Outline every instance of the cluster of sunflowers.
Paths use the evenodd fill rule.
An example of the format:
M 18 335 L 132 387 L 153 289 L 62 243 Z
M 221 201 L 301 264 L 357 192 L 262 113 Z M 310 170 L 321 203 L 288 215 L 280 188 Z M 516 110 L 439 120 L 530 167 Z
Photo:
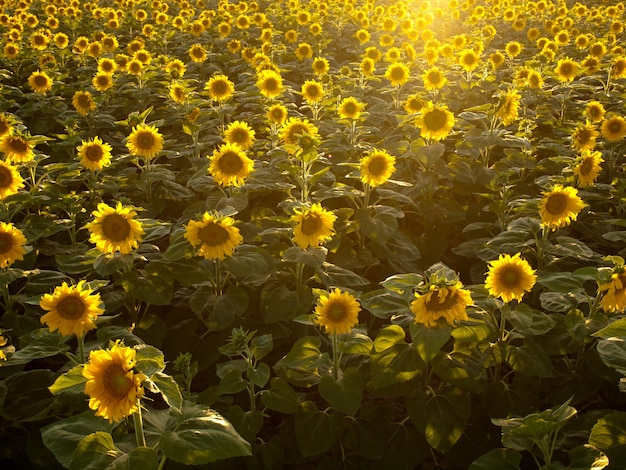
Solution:
M 332 467 L 339 460 L 364 469 L 384 461 L 396 468 L 452 468 L 560 463 L 598 468 L 626 461 L 622 437 L 608 438 L 606 430 L 624 423 L 619 385 L 626 372 L 626 296 L 624 155 L 626 151 L 624 4 L 616 1 L 428 0 L 265 1 L 193 0 L 0 0 L 0 379 L 1 432 L 28 429 L 0 447 L 0 461 L 44 468 L 52 453 L 61 466 L 76 468 L 98 453 L 98 466 L 143 459 L 147 468 L 166 468 L 167 460 L 199 465 L 230 457 L 235 465 Z M 229 453 L 208 438 L 195 446 L 183 432 L 204 433 L 189 422 L 207 413 L 212 406 L 226 417 L 213 418 L 232 446 Z M 515 442 L 540 409 L 551 408 L 555 425 Z M 16 444 L 41 427 L 31 453 Z M 576 407 L 589 413 L 568 431 Z M 123 437 L 131 428 L 138 443 L 133 451 Z M 585 452 L 567 446 L 570 431 Z M 90 397 L 70 403 L 62 400 L 67 394 Z M 71 429 L 70 445 L 57 443 Z M 311 438 L 309 427 L 323 430 Z

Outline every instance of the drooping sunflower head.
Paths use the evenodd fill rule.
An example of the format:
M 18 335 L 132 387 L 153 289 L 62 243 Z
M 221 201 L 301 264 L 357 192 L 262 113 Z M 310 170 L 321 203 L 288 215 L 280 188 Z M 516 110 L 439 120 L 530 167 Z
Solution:
M 496 69 L 503 65 L 505 61 L 505 57 L 500 51 L 496 51 L 492 53 L 491 53 L 489 57 L 489 61 L 494 69 Z
M 144 233 L 141 222 L 136 219 L 137 213 L 131 207 L 124 207 L 119 201 L 115 207 L 111 207 L 105 203 L 99 203 L 96 210 L 92 213 L 94 220 L 85 225 L 90 233 L 90 241 L 96 244 L 96 248 L 103 253 L 109 254 L 113 254 L 119 251 L 122 254 L 128 254 L 134 249 L 138 247 Z
M 24 187 L 24 181 L 19 172 L 18 169 L 11 164 L 7 162 L 0 161 L 0 201 L 11 195 L 16 194 L 20 189 Z
M 566 57 L 558 60 L 555 70 L 558 79 L 562 82 L 571 82 L 575 78 L 578 73 L 580 66 L 577 62 L 571 59 Z
M 351 119 L 355 120 L 359 118 L 363 109 L 366 105 L 364 103 L 360 102 L 354 97 L 345 97 L 340 103 L 338 109 L 338 113 L 341 119 Z
M 596 145 L 596 139 L 600 134 L 594 125 L 586 123 L 584 124 L 579 124 L 574 131 L 572 135 L 572 147 L 581 152 L 593 150 Z
M 45 93 L 52 88 L 52 79 L 44 72 L 37 70 L 30 75 L 28 79 L 28 83 L 30 87 L 34 92 L 39 93 Z
M 539 206 L 539 210 L 542 222 L 542 225 L 546 226 L 553 230 L 565 226 L 569 225 L 572 220 L 576 220 L 579 213 L 586 205 L 578 195 L 578 191 L 572 187 L 565 187 L 561 185 L 555 185 L 551 191 L 545 192 Z
M 442 140 L 448 136 L 454 125 L 455 121 L 453 113 L 448 110 L 446 106 L 435 106 L 432 102 L 428 102 L 421 110 L 416 120 L 416 124 L 420 129 L 420 133 L 425 139 Z
M 521 301 L 524 294 L 532 289 L 536 281 L 535 271 L 530 266 L 526 260 L 522 258 L 520 253 L 516 253 L 515 255 L 511 256 L 507 254 L 499 256 L 499 259 L 490 262 L 488 273 L 486 278 L 485 285 L 490 295 L 494 297 L 499 297 L 505 302 L 509 302 L 515 300 Z
M 577 185 L 581 187 L 593 186 L 601 171 L 601 163 L 604 162 L 601 152 L 597 151 L 586 151 L 578 158 L 574 170 L 577 180 Z
M 623 312 L 626 308 L 626 273 L 623 266 L 617 266 L 614 268 L 609 281 L 598 286 L 598 292 L 605 292 L 600 302 L 600 304 L 603 310 L 608 313 L 612 313 Z
M 315 103 L 320 102 L 324 95 L 324 89 L 321 83 L 314 80 L 306 80 L 302 86 L 301 93 L 303 97 L 307 102 L 311 103 Z
M 392 156 L 384 150 L 373 150 L 360 160 L 361 181 L 373 187 L 379 186 L 385 183 L 391 177 L 395 170 L 395 157 Z
M 502 120 L 502 122 L 505 126 L 510 124 L 517 120 L 519 110 L 521 95 L 514 89 L 507 92 L 504 96 L 501 104 L 499 108 L 496 113 L 496 117 Z
M 10 135 L 6 135 L 0 139 L 0 149 L 4 154 L 8 162 L 25 163 L 33 160 L 35 155 L 34 152 L 34 142 L 25 135 L 12 134 Z
M 362 61 L 360 65 L 360 70 L 364 77 L 369 77 L 373 76 L 375 68 L 375 62 L 372 58 L 366 57 L 362 60 Z
M 12 265 L 15 261 L 22 260 L 26 251 L 25 247 L 26 239 L 22 232 L 11 223 L 0 222 L 0 267 L 6 268 Z
M 459 321 L 468 320 L 466 308 L 473 303 L 470 292 L 466 289 L 463 289 L 463 285 L 460 281 L 432 282 L 423 293 L 417 292 L 415 294 L 416 299 L 411 302 L 410 307 L 415 316 L 414 323 L 420 323 L 429 328 L 439 327 L 441 325 L 453 326 Z
M 156 127 L 145 123 L 141 123 L 135 127 L 127 139 L 126 145 L 132 155 L 139 156 L 149 159 L 155 158 L 163 148 L 163 138 Z
M 334 233 L 333 225 L 336 217 L 333 213 L 325 209 L 319 203 L 315 203 L 308 207 L 304 208 L 300 210 L 296 209 L 295 214 L 291 216 L 292 221 L 296 224 L 293 230 L 294 236 L 294 242 L 303 249 L 307 249 L 310 246 L 318 246 L 331 239 Z
M 81 281 L 76 285 L 70 286 L 65 282 L 55 288 L 53 294 L 44 294 L 40 300 L 40 307 L 48 312 L 39 319 L 44 324 L 52 331 L 58 331 L 64 336 L 69 336 L 73 334 L 80 337 L 90 330 L 96 328 L 94 321 L 99 315 L 103 314 L 104 310 L 101 306 L 102 302 L 99 294 L 94 294 L 85 281 Z
M 197 254 L 207 259 L 218 259 L 222 260 L 233 254 L 236 248 L 243 242 L 243 238 L 240 234 L 239 229 L 234 225 L 235 221 L 230 217 L 223 217 L 205 212 L 200 221 L 190 220 L 186 227 L 185 237 L 193 247 L 197 249 Z
M 358 300 L 351 294 L 336 288 L 331 292 L 320 296 L 315 310 L 315 321 L 319 326 L 324 328 L 325 332 L 329 334 L 345 334 L 350 332 L 352 328 L 358 324 L 358 315 L 361 310 Z
M 82 165 L 89 170 L 93 171 L 100 170 L 110 165 L 111 161 L 111 154 L 112 148 L 108 143 L 104 143 L 99 137 L 95 137 L 87 141 L 82 141 L 81 145 L 77 148 L 79 158 Z
M 396 62 L 388 66 L 384 75 L 386 79 L 390 81 L 392 86 L 397 87 L 401 86 L 408 82 L 410 78 L 410 72 L 409 67 L 405 64 L 400 62 Z
M 234 94 L 235 90 L 233 82 L 228 79 L 228 77 L 222 74 L 216 74 L 206 82 L 205 89 L 208 93 L 210 98 L 218 102 L 222 102 L 227 100 Z
M 211 162 L 208 170 L 215 182 L 221 186 L 233 186 L 235 187 L 242 186 L 253 170 L 254 165 L 254 161 L 248 158 L 244 150 L 240 146 L 235 143 L 226 143 L 215 149 L 210 159 Z
M 253 146 L 255 139 L 255 131 L 245 122 L 237 120 L 230 123 L 229 124 L 224 132 L 224 142 L 238 144 L 243 150 L 247 150 Z
M 602 135 L 607 141 L 614 142 L 618 141 L 622 139 L 626 136 L 626 119 L 620 115 L 613 115 L 609 117 L 604 119 L 601 125 L 601 131 Z
M 266 69 L 258 72 L 256 85 L 262 95 L 268 98 L 273 98 L 280 95 L 284 89 L 282 77 L 277 71 L 270 69 Z
M 89 362 L 83 369 L 83 375 L 87 380 L 85 384 L 85 392 L 89 397 L 89 408 L 96 411 L 96 416 L 100 416 L 112 423 L 121 421 L 139 410 L 139 400 L 144 394 L 142 383 L 147 378 L 144 374 L 133 371 L 136 364 L 136 351 L 130 347 L 126 347 L 117 342 L 108 349 L 104 350 L 94 350 L 90 352 Z

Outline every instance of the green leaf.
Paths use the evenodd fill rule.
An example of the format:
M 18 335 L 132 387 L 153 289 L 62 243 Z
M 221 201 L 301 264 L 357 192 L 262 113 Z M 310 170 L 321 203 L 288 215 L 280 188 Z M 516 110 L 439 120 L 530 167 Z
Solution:
M 256 369 L 249 369 L 247 372 L 248 379 L 253 383 L 259 387 L 264 387 L 270 377 L 270 370 L 269 366 L 265 363 L 260 363 Z
M 542 273 L 537 277 L 537 283 L 551 291 L 569 295 L 570 292 L 582 292 L 584 289 L 581 282 L 569 272 Z
M 261 391 L 260 398 L 262 404 L 269 409 L 286 414 L 293 414 L 297 411 L 299 402 L 298 396 L 288 383 L 280 377 L 275 377 L 270 380 L 271 389 Z
M 354 214 L 354 220 L 359 226 L 364 235 L 369 239 L 378 244 L 383 244 L 393 236 L 398 227 L 397 219 L 404 214 L 399 214 L 397 209 L 386 206 L 372 206 L 356 210 Z
M 560 257 L 568 256 L 577 259 L 581 259 L 585 260 L 591 258 L 594 254 L 593 252 L 586 244 L 579 240 L 571 237 L 560 236 L 556 238 L 556 243 L 547 247 L 546 251 Z
M 297 443 L 302 455 L 306 457 L 319 455 L 325 452 L 330 448 L 337 437 L 338 427 L 330 414 L 325 411 L 318 411 L 313 403 L 309 402 L 305 402 L 295 415 L 295 431 Z
M 506 319 L 509 320 L 516 330 L 526 336 L 536 336 L 544 334 L 551 330 L 555 326 L 557 322 L 555 318 L 540 311 L 532 309 L 526 304 L 521 303 L 517 305 L 512 309 L 507 312 Z
M 459 325 L 451 330 L 451 335 L 458 341 L 469 343 L 482 343 L 490 341 L 494 341 L 497 337 L 498 333 L 483 320 L 476 320 L 473 319 L 464 321 Z
M 37 422 L 48 418 L 58 413 L 61 400 L 51 394 L 48 388 L 55 378 L 55 373 L 40 368 L 26 371 L 14 372 L 5 379 L 0 382 L 0 397 L 4 396 L 0 415 L 8 422 Z
M 180 411 L 182 408 L 182 395 L 178 385 L 174 378 L 161 372 L 156 372 L 150 376 L 150 379 L 156 387 L 168 405 L 176 411 Z
M 373 345 L 372 339 L 367 335 L 359 333 L 353 331 L 345 340 L 339 342 L 339 350 L 344 354 L 352 354 L 356 355 L 369 356 L 372 351 Z
M 592 334 L 592 336 L 603 338 L 617 337 L 626 338 L 626 318 L 621 318 L 614 321 L 608 325 L 604 328 Z
M 322 341 L 316 337 L 305 336 L 297 340 L 290 352 L 281 359 L 274 365 L 274 369 L 278 375 L 284 378 L 289 382 L 295 385 L 300 386 L 309 387 L 318 383 L 320 379 L 321 375 L 326 375 L 331 368 L 332 364 L 327 353 L 321 353 L 319 349 Z
M 551 312 L 565 312 L 572 308 L 576 306 L 576 301 L 567 295 L 555 292 L 544 292 L 540 294 L 540 299 L 541 307 L 545 310 Z
M 233 368 L 226 371 L 221 380 L 218 388 L 218 392 L 220 395 L 225 394 L 235 394 L 245 390 L 247 385 L 242 376 L 242 371 L 235 368 Z
M 568 452 L 569 454 L 571 463 L 567 470 L 601 470 L 609 466 L 609 459 L 605 454 L 591 445 L 586 444 L 575 447 Z
M 105 470 L 157 470 L 159 466 L 159 457 L 156 451 L 153 449 L 145 447 L 137 447 L 129 453 L 121 456 L 107 466 Z
M 623 432 L 626 428 L 626 412 L 618 411 L 614 411 L 599 419 L 593 427 L 589 439 L 589 444 L 602 451 L 606 452 L 612 449 L 617 449 L 626 450 L 626 433 Z
M 525 338 L 523 346 L 518 347 L 511 344 L 507 345 L 507 351 L 506 362 L 516 371 L 524 375 L 539 377 L 553 377 L 553 372 L 552 365 L 549 357 L 541 347 L 535 341 L 530 338 Z
M 410 332 L 413 343 L 413 345 L 418 352 L 422 361 L 426 364 L 431 361 L 446 343 L 451 336 L 451 329 L 447 327 L 435 328 L 430 328 L 418 323 L 414 323 L 412 322 L 410 326 Z
M 390 425 L 390 421 L 393 416 L 389 408 L 384 405 L 371 405 L 363 407 L 357 417 L 346 421 L 347 426 L 341 443 L 353 451 L 358 455 L 369 460 L 381 460 L 385 451 L 385 447 L 389 438 L 388 431 Z M 387 466 L 387 462 L 385 462 L 385 468 L 392 468 Z
M 363 394 L 363 390 L 364 386 L 362 377 L 360 373 L 356 368 L 350 367 L 344 371 L 343 377 L 335 381 L 331 376 L 323 376 L 318 385 L 318 389 L 321 396 L 334 408 L 349 416 L 354 416 L 360 407 Z
M 230 407 L 226 416 L 226 417 L 231 423 L 240 435 L 249 442 L 255 441 L 257 435 L 262 429 L 264 420 L 262 411 L 257 410 L 249 411 L 245 411 L 239 406 L 235 405 Z
M 418 375 L 424 367 L 424 364 L 415 348 L 408 344 L 404 341 L 405 333 L 403 329 L 397 325 L 391 325 L 380 331 L 374 342 L 374 350 L 370 356 L 370 371 L 374 388 L 380 388 L 410 380 Z
M 321 268 L 326 258 L 327 253 L 327 249 L 323 247 L 309 247 L 305 250 L 296 246 L 288 247 L 283 254 L 283 260 L 292 263 L 299 263 L 316 268 Z
M 260 303 L 261 315 L 264 323 L 269 324 L 291 320 L 300 315 L 307 314 L 310 310 L 313 300 L 313 295 L 311 289 L 304 286 L 295 291 L 282 284 L 271 282 L 263 286 Z
M 33 360 L 54 356 L 70 350 L 69 346 L 65 343 L 65 339 L 59 332 L 51 332 L 46 328 L 40 328 L 20 338 L 20 343 L 28 343 L 25 347 L 16 351 L 3 365 L 9 366 L 25 364 Z
M 598 352 L 603 361 L 606 365 L 615 369 L 621 374 L 626 376 L 626 339 L 622 338 L 613 337 L 608 339 L 602 339 L 598 340 L 597 347 Z
M 95 433 L 85 436 L 78 444 L 73 454 L 72 461 L 69 467 L 70 470 L 104 470 L 114 461 L 124 453 L 115 446 L 112 436 L 108 432 L 98 431 Z
M 65 393 L 74 394 L 83 393 L 85 383 L 87 380 L 82 373 L 84 365 L 83 364 L 79 364 L 57 378 L 53 384 L 48 388 L 53 395 L 63 394 Z
M 124 290 L 132 297 L 137 300 L 145 302 L 151 305 L 170 305 L 174 288 L 173 280 L 156 275 L 145 273 L 143 274 L 138 271 L 130 271 L 123 274 L 121 278 Z
M 250 351 L 255 359 L 258 361 L 267 355 L 273 348 L 273 339 L 271 334 L 266 334 L 264 335 L 256 336 L 251 340 L 250 345 Z
M 522 456 L 519 452 L 508 449 L 501 448 L 499 449 L 493 449 L 484 454 L 472 463 L 468 470 L 519 470 Z
M 275 269 L 274 262 L 271 256 L 265 249 L 250 245 L 240 245 L 237 249 L 234 255 L 226 259 L 222 264 L 223 268 L 240 281 L 247 280 L 255 280 L 267 278 Z
M 387 277 L 381 284 L 385 288 L 401 296 L 406 300 L 412 300 L 414 297 L 413 293 L 415 289 L 424 279 L 422 275 L 414 273 L 409 273 L 405 274 L 398 274 Z
M 330 263 L 324 262 L 322 266 L 316 270 L 317 276 L 326 288 L 334 286 L 350 287 L 355 288 L 366 286 L 370 284 L 368 280 L 347 269 L 334 265 Z
M 382 319 L 387 319 L 398 314 L 406 314 L 409 310 L 409 306 L 406 300 L 399 295 L 388 291 L 384 289 L 380 289 L 364 293 L 359 299 L 363 308 L 375 316 Z
M 171 460 L 188 465 L 200 465 L 228 458 L 251 455 L 251 446 L 235 430 L 232 425 L 216 412 L 205 406 L 184 402 L 182 415 L 176 413 L 178 424 L 173 431 L 168 430 L 161 435 L 158 445 L 164 456 Z
M 136 367 L 148 377 L 152 376 L 155 372 L 159 372 L 165 369 L 165 365 L 164 354 L 158 349 L 152 346 L 144 344 L 134 346 L 136 353 Z
M 100 254 L 94 261 L 93 266 L 97 273 L 102 276 L 107 276 L 120 271 L 129 266 L 133 259 L 131 255 L 124 255 L 117 253 L 113 254 Z

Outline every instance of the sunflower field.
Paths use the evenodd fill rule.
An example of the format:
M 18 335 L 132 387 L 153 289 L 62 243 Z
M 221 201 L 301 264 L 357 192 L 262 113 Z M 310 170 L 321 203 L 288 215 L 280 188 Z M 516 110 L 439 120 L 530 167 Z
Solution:
M 391 469 L 504 470 L 527 469 L 626 469 L 626 14 L 623 2 L 556 0 L 0 0 L 0 466 L 12 469 Z

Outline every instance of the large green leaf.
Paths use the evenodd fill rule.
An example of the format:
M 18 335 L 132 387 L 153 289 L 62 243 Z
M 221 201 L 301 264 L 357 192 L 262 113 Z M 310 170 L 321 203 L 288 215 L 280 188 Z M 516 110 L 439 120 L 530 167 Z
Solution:
M 237 249 L 235 254 L 224 261 L 223 264 L 224 269 L 240 280 L 258 280 L 263 279 L 270 275 L 275 269 L 274 262 L 271 256 L 265 249 L 250 245 L 240 245 Z
M 604 328 L 592 334 L 592 336 L 603 338 L 616 337 L 626 338 L 626 318 L 619 318 L 608 325 Z
M 20 343 L 26 343 L 26 346 L 16 351 L 3 365 L 9 366 L 25 364 L 36 359 L 40 359 L 61 354 L 69 350 L 69 346 L 65 342 L 65 338 L 58 332 L 51 332 L 46 328 L 40 328 L 20 338 Z
M 469 468 L 469 470 L 519 470 L 522 456 L 519 452 L 508 449 L 492 449 L 474 461 Z
M 178 385 L 174 378 L 161 372 L 156 372 L 149 378 L 156 387 L 168 405 L 179 412 L 182 408 L 182 395 Z
M 318 385 L 318 389 L 322 397 L 334 408 L 349 416 L 354 416 L 360 407 L 363 394 L 363 380 L 360 372 L 355 368 L 352 367 L 345 370 L 342 377 L 335 381 L 332 377 L 328 376 L 322 377 Z
M 123 273 L 122 280 L 122 285 L 125 291 L 133 298 L 147 303 L 153 305 L 170 305 L 173 294 L 174 286 L 173 280 L 153 273 L 142 273 L 138 271 L 132 271 Z
M 56 395 L 66 393 L 74 394 L 83 393 L 85 384 L 87 380 L 83 375 L 83 364 L 79 364 L 57 378 L 53 384 L 48 388 L 53 395 Z
M 598 340 L 597 347 L 598 352 L 604 363 L 626 376 L 626 339 L 622 338 L 613 337 L 611 338 Z
M 405 333 L 403 329 L 397 325 L 390 325 L 379 332 L 374 342 L 374 349 L 370 357 L 370 371 L 372 379 L 372 385 L 376 388 L 380 388 L 410 380 L 418 375 L 424 367 L 424 364 L 415 348 L 408 344 L 404 341 Z
M 410 332 L 414 347 L 415 347 L 424 363 L 430 362 L 446 343 L 451 336 L 451 329 L 447 327 L 428 328 L 420 323 L 412 323 L 410 326 Z
M 624 431 L 626 428 L 626 412 L 618 411 L 614 411 L 599 419 L 592 429 L 589 439 L 589 444 L 602 451 L 607 455 L 611 464 L 611 468 L 626 468 L 626 434 Z
M 105 470 L 157 470 L 159 466 L 159 457 L 156 451 L 153 449 L 145 447 L 137 447 L 130 452 L 119 457 L 107 466 Z
M 279 377 L 275 377 L 270 380 L 271 389 L 261 391 L 260 396 L 261 403 L 266 407 L 272 410 L 287 414 L 293 414 L 298 410 L 299 399 L 296 393 L 286 381 Z
M 540 377 L 553 377 L 553 372 L 552 365 L 549 357 L 541 347 L 535 341 L 530 338 L 526 338 L 523 345 L 519 347 L 509 344 L 507 348 L 506 362 L 516 371 L 524 375 Z
M 163 353 L 158 349 L 152 346 L 144 344 L 141 344 L 134 347 L 136 354 L 136 368 L 149 377 L 157 371 L 162 371 L 165 367 L 165 362 Z
M 84 437 L 75 448 L 69 470 L 105 470 L 110 464 L 123 455 L 123 452 L 115 446 L 112 436 L 108 432 L 98 431 Z
M 332 366 L 328 353 L 321 353 L 319 349 L 322 341 L 316 337 L 305 336 L 297 340 L 289 353 L 277 362 L 274 366 L 276 373 L 294 385 L 308 387 L 318 383 L 322 375 L 327 375 Z
M 384 289 L 377 289 L 379 290 L 369 291 L 360 296 L 360 301 L 363 308 L 376 317 L 383 319 L 387 319 L 397 314 L 406 314 L 409 310 L 409 306 L 407 302 L 403 297 L 396 293 L 388 291 Z
M 506 319 L 515 327 L 515 330 L 526 336 L 533 336 L 545 334 L 552 329 L 557 322 L 557 320 L 551 316 L 540 311 L 532 309 L 527 305 L 522 303 L 507 311 Z
M 319 455 L 329 450 L 332 445 L 338 436 L 339 429 L 336 419 L 328 411 L 318 411 L 312 402 L 304 402 L 295 415 L 295 431 L 297 443 L 301 452 L 305 457 Z

